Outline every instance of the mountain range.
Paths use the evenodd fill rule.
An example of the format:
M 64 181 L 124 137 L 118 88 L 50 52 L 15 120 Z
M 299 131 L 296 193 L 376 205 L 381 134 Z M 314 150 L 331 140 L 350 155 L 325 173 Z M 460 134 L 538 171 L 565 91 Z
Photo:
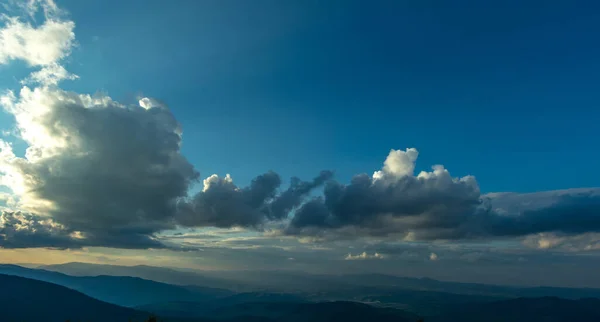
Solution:
M 416 321 L 423 316 L 426 322 L 525 321 L 561 322 L 566 321 L 600 321 L 600 290 L 544 287 L 523 288 L 504 286 L 447 282 L 423 278 L 409 278 L 376 274 L 356 275 L 312 275 L 281 271 L 275 272 L 273 280 L 245 284 L 243 279 L 237 277 L 241 272 L 214 273 L 181 271 L 173 269 L 146 266 L 131 267 L 72 263 L 66 265 L 31 268 L 14 265 L 0 265 L 0 284 L 2 288 L 0 300 L 0 321 L 63 321 L 67 319 L 91 321 L 127 321 L 131 318 L 141 320 L 152 314 L 160 316 L 165 322 L 246 321 L 281 322 L 286 321 Z M 248 272 L 248 278 L 256 278 L 266 272 Z M 149 275 L 156 277 L 159 281 L 139 277 Z M 80 275 L 76 276 L 58 272 L 58 270 Z M 164 282 L 176 279 L 177 285 Z M 274 280 L 281 284 L 270 287 Z

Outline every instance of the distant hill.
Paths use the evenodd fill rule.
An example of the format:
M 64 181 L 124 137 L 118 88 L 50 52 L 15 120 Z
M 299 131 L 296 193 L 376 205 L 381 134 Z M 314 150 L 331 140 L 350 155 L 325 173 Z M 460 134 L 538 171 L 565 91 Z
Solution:
M 590 288 L 574 288 L 552 287 L 540 286 L 542 287 L 519 287 L 487 284 L 471 283 L 465 283 L 441 281 L 429 278 L 414 278 L 394 276 L 379 274 L 362 274 L 358 275 L 339 275 L 334 278 L 338 281 L 343 281 L 348 285 L 354 284 L 379 288 L 430 291 L 470 295 L 480 295 L 509 298 L 528 297 L 544 297 L 551 296 L 572 299 L 586 298 L 591 297 L 600 298 L 600 289 Z
M 456 321 L 467 322 L 503 322 L 507 321 L 514 322 L 596 322 L 600 321 L 600 299 L 587 299 L 571 300 L 554 297 L 544 297 L 542 298 L 520 298 L 476 305 L 466 305 L 456 309 L 436 318 L 426 319 L 426 321 L 437 322 L 452 322 Z
M 332 275 L 324 274 L 320 275 L 281 270 L 259 271 L 207 271 L 195 272 L 148 266 L 132 266 L 101 265 L 82 263 L 69 263 L 59 265 L 43 266 L 42 268 L 71 275 L 84 276 L 105 275 L 132 276 L 177 285 L 197 285 L 208 287 L 233 290 L 237 292 L 252 292 L 259 291 L 282 292 L 311 293 L 330 293 L 341 292 L 347 295 L 360 296 L 363 288 L 367 287 L 385 290 L 385 294 L 398 290 L 413 290 L 484 296 L 498 298 L 539 297 L 552 296 L 570 299 L 575 299 L 592 297 L 600 298 L 600 289 L 588 288 L 538 287 L 519 287 L 472 283 L 465 283 L 441 281 L 429 278 L 420 278 L 404 277 L 381 274 Z
M 95 322 L 144 321 L 150 314 L 139 310 L 126 308 L 103 302 L 71 289 L 50 283 L 16 276 L 0 274 L 0 284 L 3 288 L 0 292 L 0 320 L 4 322 L 18 321 L 35 322 L 39 321 L 50 322 L 78 321 Z M 234 305 L 227 309 L 228 314 L 220 313 L 221 315 L 214 313 L 211 319 L 194 318 L 180 319 L 166 317 L 163 321 L 172 322 L 198 322 L 205 321 L 246 322 L 250 321 L 277 322 L 312 321 L 316 322 L 343 321 L 413 322 L 417 321 L 417 316 L 398 310 L 378 308 L 363 304 L 350 302 L 314 303 L 300 303 L 276 302 L 261 304 L 254 310 L 250 310 Z
M 116 321 L 128 321 L 132 319 L 141 321 L 150 315 L 147 313 L 132 309 L 121 307 L 94 299 L 79 292 L 57 285 L 41 281 L 14 276 L 0 274 L 0 321 L 6 322 L 17 321 L 35 322 L 40 321 L 48 322 L 81 321 L 97 322 Z
M 197 287 L 187 288 L 143 279 L 135 277 L 117 276 L 94 276 L 76 277 L 46 270 L 26 268 L 14 265 L 0 265 L 0 274 L 12 275 L 44 281 L 64 286 L 78 291 L 100 300 L 122 306 L 133 307 L 153 303 L 171 301 L 192 301 L 211 300 L 231 293 L 225 290 Z
M 161 316 L 165 322 L 206 322 L 210 321 L 231 322 L 330 322 L 339 321 L 416 322 L 419 317 L 412 313 L 397 309 L 346 301 L 338 301 L 310 303 L 295 295 L 264 293 L 243 293 L 201 302 L 167 302 L 146 306 L 136 309 L 122 307 L 95 299 L 77 291 L 58 285 L 42 281 L 9 275 L 0 274 L 0 322 L 63 322 L 67 320 L 93 322 L 114 322 L 134 320 L 143 321 L 151 312 L 160 313 L 155 308 L 163 310 Z M 444 312 L 435 316 L 425 316 L 425 322 L 572 322 L 600 322 L 600 299 L 591 298 L 575 300 L 563 299 L 555 297 L 541 297 L 539 298 L 520 298 L 488 302 L 458 303 L 448 306 Z
M 189 300 L 184 297 L 164 297 L 165 301 L 153 301 L 136 307 L 142 310 L 168 316 L 191 318 L 243 318 L 278 319 L 280 315 L 291 313 L 288 308 L 300 305 L 323 304 L 318 302 L 352 301 L 368 304 L 377 309 L 399 309 L 425 315 L 427 322 L 482 321 L 541 321 L 545 322 L 570 321 L 574 318 L 578 321 L 596 321 L 596 308 L 600 308 L 600 289 L 547 287 L 520 287 L 440 281 L 428 278 L 411 278 L 377 274 L 347 275 L 316 275 L 285 271 L 238 271 L 193 273 L 172 269 L 144 266 L 130 267 L 73 263 L 51 267 L 62 271 L 93 272 L 101 273 L 108 271 L 114 274 L 132 274 L 199 285 L 204 281 L 210 281 L 211 285 L 226 285 L 238 290 L 262 290 L 235 294 L 224 294 Z M 276 315 L 263 314 L 256 317 L 257 312 L 267 311 Z M 182 288 L 190 291 L 199 286 L 191 287 L 187 286 Z
M 244 284 L 215 277 L 206 276 L 197 272 L 190 272 L 177 270 L 169 268 L 149 266 L 144 265 L 130 266 L 107 265 L 72 262 L 63 264 L 53 265 L 48 265 L 37 267 L 41 269 L 58 272 L 74 276 L 97 276 L 101 275 L 118 276 L 126 276 L 137 277 L 145 279 L 174 285 L 185 286 L 193 285 L 222 290 L 225 289 L 236 291 L 251 291 L 255 290 L 246 288 Z

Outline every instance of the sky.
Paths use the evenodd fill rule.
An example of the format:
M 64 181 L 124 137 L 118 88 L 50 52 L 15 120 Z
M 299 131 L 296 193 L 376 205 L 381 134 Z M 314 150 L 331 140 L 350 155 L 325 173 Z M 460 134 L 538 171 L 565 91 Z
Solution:
M 26 0 L 3 3 L 0 24 L 0 129 L 0 175 L 2 210 L 0 217 L 0 262 L 49 264 L 76 261 L 130 265 L 145 264 L 203 269 L 291 269 L 309 272 L 372 272 L 478 282 L 600 287 L 600 279 L 591 275 L 600 265 L 600 149 L 596 149 L 599 126 L 600 45 L 595 41 L 600 30 L 600 5 L 591 1 L 269 1 L 207 1 Z

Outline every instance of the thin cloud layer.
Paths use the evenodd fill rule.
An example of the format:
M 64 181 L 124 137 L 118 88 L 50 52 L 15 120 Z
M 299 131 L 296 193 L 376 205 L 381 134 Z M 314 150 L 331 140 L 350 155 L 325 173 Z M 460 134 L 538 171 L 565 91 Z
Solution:
M 376 252 L 371 255 L 366 252 L 361 253 L 356 255 L 353 255 L 350 253 L 343 259 L 348 260 L 360 260 L 379 259 L 383 259 L 385 258 L 383 255 Z

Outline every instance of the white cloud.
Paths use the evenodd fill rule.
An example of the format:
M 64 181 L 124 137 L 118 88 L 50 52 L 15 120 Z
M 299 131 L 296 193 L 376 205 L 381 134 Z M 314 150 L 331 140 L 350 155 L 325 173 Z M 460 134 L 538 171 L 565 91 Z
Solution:
M 54 0 L 8 0 L 8 3 L 6 5 L 7 8 L 13 7 L 13 9 L 18 9 L 24 12 L 30 19 L 35 20 L 35 16 L 38 11 L 42 11 L 46 19 L 51 19 L 60 16 L 63 12 L 56 4 Z
M 31 73 L 30 76 L 21 82 L 23 85 L 30 84 L 35 84 L 37 83 L 45 85 L 58 85 L 59 82 L 63 80 L 74 80 L 79 78 L 78 76 L 68 72 L 64 67 L 58 64 L 54 63 L 44 67 L 38 71 Z
M 419 152 L 414 148 L 407 148 L 406 151 L 392 149 L 389 154 L 384 163 L 383 169 L 374 173 L 373 176 L 374 179 L 382 179 L 386 175 L 397 177 L 410 176 L 414 174 L 415 163 L 418 157 Z
M 74 22 L 70 21 L 65 21 L 47 20 L 40 27 L 35 27 L 30 23 L 21 21 L 17 18 L 5 18 L 5 25 L 0 31 L 0 64 L 5 64 L 12 60 L 22 60 L 31 66 L 47 66 L 58 62 L 69 55 L 74 43 L 75 37 L 73 30 L 75 26 Z
M 350 252 L 345 258 L 345 260 L 359 260 L 378 259 L 383 259 L 386 257 L 385 256 L 381 254 L 376 252 L 371 255 L 366 252 L 361 253 L 356 255 L 352 255 Z
M 16 4 L 30 17 L 9 16 L 5 15 L 0 18 L 4 24 L 0 29 L 0 64 L 6 64 L 14 60 L 20 60 L 32 67 L 39 67 L 42 69 L 34 72 L 23 82 L 28 83 L 38 83 L 44 85 L 55 85 L 63 79 L 74 79 L 78 77 L 68 72 L 59 63 L 70 54 L 75 42 L 75 36 L 74 32 L 75 24 L 72 20 L 62 20 L 60 11 L 53 0 L 31 0 L 26 2 L 22 1 Z M 43 11 L 45 19 L 42 24 L 36 25 L 33 17 L 39 10 Z

